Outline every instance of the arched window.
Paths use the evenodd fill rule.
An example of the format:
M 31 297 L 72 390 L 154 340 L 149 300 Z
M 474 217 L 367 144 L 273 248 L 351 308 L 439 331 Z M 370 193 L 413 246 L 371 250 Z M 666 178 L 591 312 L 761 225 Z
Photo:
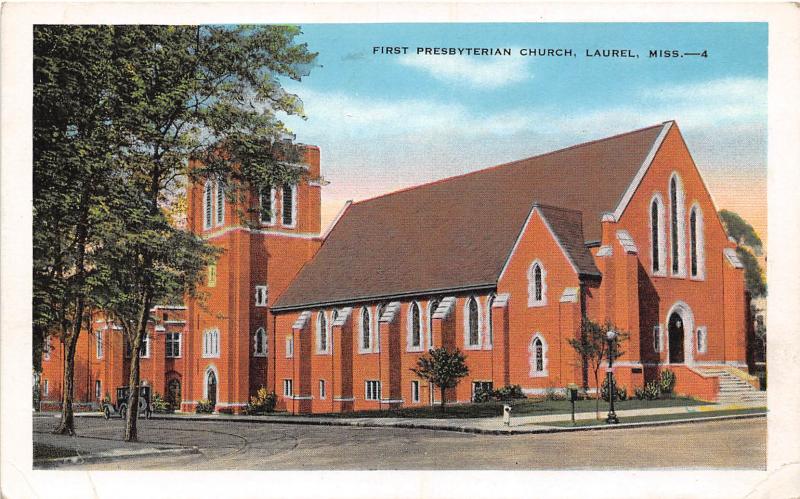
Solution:
M 262 357 L 266 356 L 267 352 L 266 335 L 264 328 L 259 327 L 254 336 L 254 356 L 258 357 Z
M 651 265 L 652 273 L 658 275 L 662 275 L 666 273 L 665 227 L 664 226 L 664 207 L 660 194 L 656 194 L 651 201 L 650 210 L 651 240 Z
M 275 224 L 274 205 L 275 188 L 268 186 L 261 190 L 259 197 L 259 206 L 260 222 L 263 224 Z
M 225 212 L 225 190 L 224 183 L 220 182 L 217 182 L 216 197 L 216 225 L 220 225 L 224 224 Z
M 477 301 L 474 297 L 470 297 L 467 303 L 467 332 L 468 346 L 480 346 L 479 316 L 479 313 Z
M 434 317 L 433 317 L 440 302 L 439 298 L 434 298 L 429 301 L 428 310 L 428 344 L 429 348 L 433 348 L 434 344 L 433 337 L 433 331 Z
M 487 301 L 487 312 L 486 316 L 487 324 L 486 328 L 487 332 L 488 344 L 493 346 L 493 304 L 496 298 L 496 296 L 493 292 L 489 297 Z
M 292 184 L 293 185 L 284 185 L 282 191 L 282 225 L 289 227 L 294 227 L 296 214 L 296 185 Z
M 685 253 L 684 244 L 684 233 L 685 227 L 683 219 L 684 215 L 683 202 L 684 197 L 682 185 L 678 176 L 675 172 L 671 177 L 669 186 L 670 194 L 670 206 L 671 264 L 672 275 L 685 276 L 684 257 Z
M 213 202 L 213 186 L 211 181 L 206 181 L 204 186 L 203 203 L 203 229 L 210 229 L 212 226 Z
M 375 321 L 375 351 L 378 352 L 380 351 L 380 340 L 381 342 L 380 333 L 380 321 L 383 314 L 386 306 L 384 303 L 381 303 L 376 306 Z
M 324 311 L 320 311 L 318 314 L 317 323 L 317 349 L 319 353 L 323 353 L 327 352 L 328 348 L 328 323 Z
M 699 205 L 695 204 L 690 211 L 690 252 L 691 268 L 690 266 L 691 277 L 701 279 L 704 275 L 704 244 L 703 221 L 702 212 Z
M 541 306 L 546 305 L 546 273 L 543 266 L 540 261 L 536 260 L 531 266 L 528 273 L 528 294 L 529 292 L 528 302 L 529 306 Z
M 529 357 L 530 367 L 530 371 L 529 373 L 531 377 L 539 377 L 547 375 L 547 345 L 542 336 L 538 333 L 534 335 L 529 347 L 530 359 Z
M 369 309 L 366 307 L 362 307 L 361 312 L 361 346 L 362 350 L 369 350 L 371 347 L 371 319 Z
M 419 350 L 422 346 L 421 316 L 419 304 L 415 301 L 409 305 L 408 314 L 408 350 Z

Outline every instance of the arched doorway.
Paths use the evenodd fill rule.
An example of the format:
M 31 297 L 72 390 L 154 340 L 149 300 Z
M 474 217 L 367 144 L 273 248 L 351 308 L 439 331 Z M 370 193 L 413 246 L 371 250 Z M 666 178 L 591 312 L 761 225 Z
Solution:
M 668 323 L 669 359 L 669 364 L 677 364 L 684 363 L 684 354 L 685 324 L 680 314 L 676 311 L 670 315 Z
M 217 397 L 217 378 L 215 373 L 213 370 L 209 370 L 207 374 L 207 398 L 210 402 L 212 407 L 216 405 Z
M 180 408 L 182 400 L 181 387 L 180 379 L 176 378 L 173 378 L 168 381 L 166 388 L 166 400 L 170 405 L 172 409 Z

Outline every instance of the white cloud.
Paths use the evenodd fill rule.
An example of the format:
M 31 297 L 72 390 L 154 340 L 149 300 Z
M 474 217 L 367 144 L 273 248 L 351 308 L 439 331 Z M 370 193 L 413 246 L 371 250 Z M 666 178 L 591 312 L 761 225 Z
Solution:
M 493 89 L 524 81 L 533 77 L 529 71 L 529 64 L 526 59 L 518 57 L 489 58 L 483 59 L 473 56 L 445 56 L 408 54 L 399 59 L 400 64 L 425 71 L 435 78 L 448 83 L 465 84 L 475 88 L 488 89 Z

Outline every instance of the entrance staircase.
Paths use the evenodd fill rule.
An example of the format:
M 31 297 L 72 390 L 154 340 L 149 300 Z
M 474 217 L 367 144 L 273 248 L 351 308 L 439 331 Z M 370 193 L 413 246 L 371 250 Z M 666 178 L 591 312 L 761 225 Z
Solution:
M 720 368 L 701 369 L 705 374 L 718 377 L 719 379 L 719 389 L 717 402 L 721 404 L 748 403 L 761 403 L 766 405 L 767 401 L 767 392 L 756 389 L 753 385 L 744 379 L 743 376 L 750 376 L 742 372 L 742 376 L 738 376 L 732 373 L 733 370 Z

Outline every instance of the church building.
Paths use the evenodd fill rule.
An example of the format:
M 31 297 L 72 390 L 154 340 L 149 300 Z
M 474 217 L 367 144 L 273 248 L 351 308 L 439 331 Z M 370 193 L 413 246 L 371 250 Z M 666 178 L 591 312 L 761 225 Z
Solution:
M 724 229 L 712 199 L 675 122 L 669 122 L 347 204 L 327 231 L 320 235 L 320 149 L 305 147 L 302 181 L 252 194 L 245 211 L 230 205 L 220 185 L 210 182 L 189 187 L 188 228 L 225 250 L 199 287 L 204 299 L 187 299 L 181 342 L 181 371 L 158 380 L 180 379 L 183 411 L 192 411 L 199 400 L 211 399 L 218 411 L 239 412 L 260 386 L 278 394 L 278 411 L 323 413 L 436 404 L 439 392 L 411 371 L 420 355 L 435 347 L 460 348 L 465 354 L 470 373 L 447 397 L 447 401 L 469 402 L 476 388 L 517 384 L 531 396 L 585 381 L 586 372 L 568 340 L 579 336 L 582 318 L 611 323 L 629 336 L 615 365 L 615 379 L 631 393 L 667 367 L 677 375 L 676 392 L 712 401 L 722 400 L 722 387 L 733 380 L 754 383 L 746 371 L 746 339 L 751 326 L 742 265 Z

